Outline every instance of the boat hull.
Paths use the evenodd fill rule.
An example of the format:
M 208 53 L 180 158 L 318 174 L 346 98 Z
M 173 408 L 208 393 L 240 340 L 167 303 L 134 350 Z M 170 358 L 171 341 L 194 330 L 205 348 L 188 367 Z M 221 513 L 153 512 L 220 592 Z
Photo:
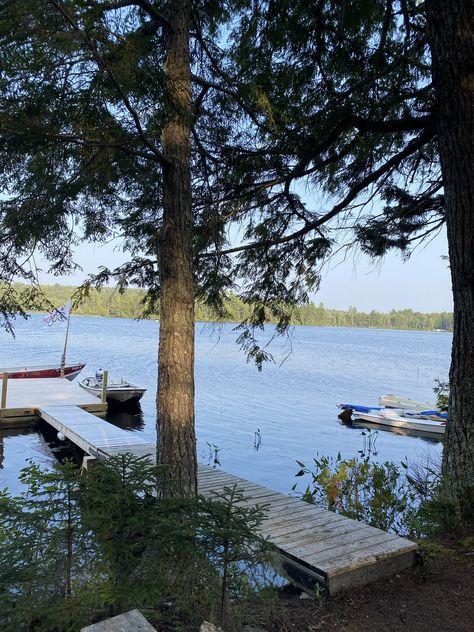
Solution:
M 61 368 L 54 366 L 40 366 L 36 367 L 24 367 L 4 368 L 0 369 L 0 379 L 4 373 L 7 373 L 9 379 L 46 378 L 57 378 L 61 377 Z M 66 366 L 64 369 L 64 377 L 70 381 L 74 379 L 80 372 L 84 368 L 85 364 Z
M 107 401 L 119 403 L 125 403 L 138 402 L 147 390 L 134 385 L 126 386 L 122 384 L 115 385 L 112 383 L 107 385 L 106 396 Z M 102 398 L 102 387 L 89 378 L 86 378 L 78 383 L 83 389 L 99 398 Z
M 377 411 L 370 413 L 363 413 L 354 411 L 354 416 L 356 420 L 360 420 L 389 427 L 398 428 L 418 432 L 425 432 L 435 434 L 445 434 L 446 423 L 436 421 L 403 417 L 398 415 L 385 415 Z

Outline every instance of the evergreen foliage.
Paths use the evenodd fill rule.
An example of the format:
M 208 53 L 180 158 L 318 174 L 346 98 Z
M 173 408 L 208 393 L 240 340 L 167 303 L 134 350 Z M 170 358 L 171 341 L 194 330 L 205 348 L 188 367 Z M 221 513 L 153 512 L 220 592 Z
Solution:
M 251 584 L 241 581 L 249 576 L 242 571 L 254 568 L 259 564 L 263 566 L 268 560 L 268 550 L 265 546 L 255 549 L 255 534 L 265 517 L 265 506 L 241 507 L 238 513 L 233 509 L 237 505 L 241 506 L 245 499 L 244 494 L 235 487 L 225 487 L 222 493 L 214 494 L 211 500 L 203 499 L 203 509 L 201 515 L 200 531 L 201 541 L 209 558 L 218 570 L 222 578 L 220 607 L 223 626 L 226 630 L 230 607 L 229 599 L 237 599 L 243 587 L 246 591 Z
M 230 319 L 226 297 L 232 292 L 243 301 L 241 345 L 257 359 L 260 351 L 256 331 L 264 322 L 276 323 L 281 333 L 293 320 L 293 308 L 308 302 L 308 292 L 317 289 L 321 266 L 339 242 L 355 238 L 368 253 L 379 255 L 394 247 L 408 254 L 417 242 L 438 229 L 444 220 L 439 169 L 434 140 L 432 93 L 423 7 L 411 1 L 359 0 L 349 4 L 324 0 L 311 7 L 305 1 L 283 2 L 235 0 L 226 3 L 202 2 L 193 3 L 190 59 L 193 107 L 191 168 L 193 197 L 194 267 L 197 297 L 218 318 Z M 33 0 L 10 0 L 0 12 L 1 70 L 0 168 L 4 176 L 6 198 L 0 206 L 3 231 L 0 278 L 10 283 L 16 275 L 34 283 L 30 255 L 35 248 L 44 254 L 54 273 L 74 270 L 73 251 L 80 239 L 103 241 L 121 234 L 132 259 L 116 270 L 101 269 L 85 289 L 112 279 L 123 288 L 133 283 L 146 289 L 150 311 L 156 311 L 160 284 L 158 257 L 163 214 L 163 150 L 161 136 L 170 111 L 163 62 L 166 52 L 166 33 L 175 9 L 172 2 L 49 1 L 41 7 Z M 311 186 L 314 203 L 306 203 L 299 180 Z
M 162 321 L 171 323 L 160 340 L 159 424 L 171 431 L 158 433 L 160 439 L 177 435 L 174 424 L 186 426 L 187 479 L 184 494 L 195 490 L 195 462 L 192 361 L 194 293 L 218 315 L 225 316 L 225 296 L 233 290 L 250 308 L 241 325 L 240 344 L 259 366 L 266 357 L 256 336 L 266 321 L 276 321 L 278 334 L 286 332 L 293 307 L 307 302 L 309 293 L 318 287 L 322 265 L 337 248 L 357 244 L 370 255 L 380 256 L 394 247 L 408 256 L 415 246 L 447 224 L 455 310 L 451 378 L 450 427 L 447 432 L 445 464 L 459 506 L 458 519 L 467 525 L 474 515 L 473 364 L 469 357 L 474 337 L 472 322 L 474 253 L 471 214 L 474 202 L 472 151 L 474 21 L 471 0 L 332 0 L 277 2 L 266 0 L 119 0 L 7 0 L 0 9 L 0 173 L 2 177 L 0 280 L 10 285 L 17 278 L 36 284 L 33 254 L 39 250 L 58 274 L 74 270 L 73 249 L 79 240 L 103 241 L 122 235 L 131 260 L 116 270 L 101 269 L 84 289 L 114 279 L 122 289 L 131 283 L 146 288 L 149 308 L 154 311 L 158 296 L 162 303 Z M 23 309 L 13 293 L 0 293 L 0 314 L 10 329 L 13 314 Z M 176 336 L 176 313 L 185 305 L 186 334 Z M 308 183 L 315 202 L 306 203 L 301 190 Z M 170 392 L 184 382 L 186 391 L 173 399 Z M 163 444 L 159 456 L 177 465 Z M 181 353 L 164 343 L 179 339 Z M 177 399 L 189 407 L 170 410 Z
M 259 507 L 248 509 L 242 506 L 243 496 L 237 489 L 230 489 L 214 499 L 177 499 L 156 498 L 163 472 L 145 459 L 120 454 L 105 463 L 96 464 L 90 476 L 81 476 L 78 467 L 67 462 L 46 472 L 35 464 L 23 469 L 21 478 L 27 489 L 20 497 L 11 497 L 6 490 L 0 493 L 0 607 L 1 629 L 7 632 L 21 630 L 74 632 L 86 625 L 135 607 L 142 608 L 152 619 L 159 621 L 161 617 L 176 619 L 178 629 L 195 629 L 205 619 L 219 621 L 233 610 L 231 601 L 258 590 L 265 580 L 262 574 L 252 583 L 244 579 L 245 573 L 268 561 L 270 547 L 256 532 L 265 515 L 264 509 Z
M 311 304 L 294 306 L 289 312 L 289 324 L 294 325 L 306 325 L 421 330 L 452 331 L 453 316 L 451 312 L 431 313 L 418 312 L 410 309 L 392 310 L 387 313 L 374 310 L 369 313 L 361 312 L 352 307 L 347 310 L 338 310 L 327 308 L 321 303 L 317 305 Z M 91 289 L 87 296 L 74 306 L 74 314 L 109 317 L 140 318 L 143 313 L 143 303 L 145 299 L 145 291 L 141 289 L 129 288 L 123 292 L 110 288 L 103 288 L 99 291 Z M 57 285 L 43 285 L 40 289 L 44 295 L 43 302 L 39 301 L 37 309 L 47 310 L 50 305 L 57 307 L 67 302 L 77 291 L 77 287 Z M 231 293 L 224 299 L 225 316 L 218 319 L 219 322 L 239 323 L 250 317 L 250 307 L 237 296 Z M 197 302 L 195 307 L 196 321 L 215 322 L 216 313 L 205 304 Z M 265 322 L 277 324 L 278 320 L 269 312 L 265 312 Z M 16 283 L 13 287 L 19 294 L 28 287 Z M 159 308 L 154 315 L 147 314 L 147 317 L 159 318 Z

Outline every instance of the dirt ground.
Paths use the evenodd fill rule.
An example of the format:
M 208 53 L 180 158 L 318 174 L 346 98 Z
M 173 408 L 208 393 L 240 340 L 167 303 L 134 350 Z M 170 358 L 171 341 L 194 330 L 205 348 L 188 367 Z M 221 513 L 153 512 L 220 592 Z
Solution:
M 318 601 L 303 599 L 297 594 L 288 594 L 275 602 L 267 612 L 263 611 L 249 623 L 260 626 L 268 632 L 386 632 L 474 632 L 474 537 L 463 545 L 457 544 L 434 545 L 423 557 L 423 564 L 399 575 L 353 591 Z

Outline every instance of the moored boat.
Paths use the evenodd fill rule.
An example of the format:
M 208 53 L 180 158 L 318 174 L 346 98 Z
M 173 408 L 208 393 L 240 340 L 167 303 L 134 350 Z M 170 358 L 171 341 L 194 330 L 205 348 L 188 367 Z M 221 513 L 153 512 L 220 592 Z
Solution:
M 371 406 L 367 406 L 355 404 L 339 404 L 339 408 L 350 413 L 354 413 L 393 412 L 403 417 L 406 417 L 439 421 L 446 422 L 448 418 L 448 414 L 446 412 L 442 412 L 434 408 L 426 410 L 421 410 L 421 405 L 417 409 L 409 410 L 403 406 L 397 407 Z
M 147 389 L 134 384 L 123 378 L 118 379 L 108 379 L 106 386 L 106 400 L 122 403 L 134 401 L 139 401 Z M 86 377 L 78 383 L 85 390 L 101 399 L 103 385 L 101 373 L 97 373 L 96 376 Z
M 375 410 L 367 412 L 354 412 L 355 419 L 369 422 L 385 426 L 409 430 L 417 432 L 427 432 L 437 434 L 445 434 L 446 422 L 427 418 L 420 418 L 403 416 L 396 410 L 384 409 L 382 410 Z
M 403 429 L 418 432 L 425 432 L 439 434 L 444 434 L 447 420 L 447 414 L 436 410 L 420 411 L 410 411 L 400 408 L 373 407 L 354 404 L 340 404 L 339 407 L 343 412 L 338 416 L 345 422 L 351 422 L 352 418 L 356 421 L 360 420 L 393 428 Z
M 9 379 L 43 378 L 56 378 L 61 377 L 61 368 L 56 365 L 43 365 L 39 366 L 23 366 L 7 368 L 0 368 L 0 378 L 6 373 Z M 80 372 L 84 368 L 85 364 L 68 365 L 64 367 L 64 377 L 70 381 L 74 379 Z
M 383 407 L 408 410 L 413 411 L 422 411 L 435 409 L 436 407 L 433 403 L 421 402 L 391 394 L 387 394 L 379 397 L 379 406 Z

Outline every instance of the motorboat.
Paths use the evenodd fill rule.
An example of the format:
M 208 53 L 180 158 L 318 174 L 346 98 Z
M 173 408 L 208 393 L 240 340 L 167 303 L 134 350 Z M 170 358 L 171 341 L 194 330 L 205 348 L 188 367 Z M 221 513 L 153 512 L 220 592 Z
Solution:
M 40 366 L 20 366 L 8 368 L 0 368 L 0 379 L 4 374 L 8 374 L 9 379 L 42 378 L 57 378 L 61 377 L 61 368 L 56 365 L 42 365 Z M 72 365 L 64 366 L 63 372 L 64 377 L 70 381 L 74 379 L 80 372 L 84 368 L 85 364 Z
M 106 385 L 106 399 L 110 401 L 121 403 L 135 401 L 139 401 L 147 389 L 137 385 L 123 378 L 114 379 L 108 378 Z M 80 381 L 79 385 L 88 392 L 100 398 L 102 397 L 103 381 L 102 373 L 98 372 L 95 376 L 87 377 Z

